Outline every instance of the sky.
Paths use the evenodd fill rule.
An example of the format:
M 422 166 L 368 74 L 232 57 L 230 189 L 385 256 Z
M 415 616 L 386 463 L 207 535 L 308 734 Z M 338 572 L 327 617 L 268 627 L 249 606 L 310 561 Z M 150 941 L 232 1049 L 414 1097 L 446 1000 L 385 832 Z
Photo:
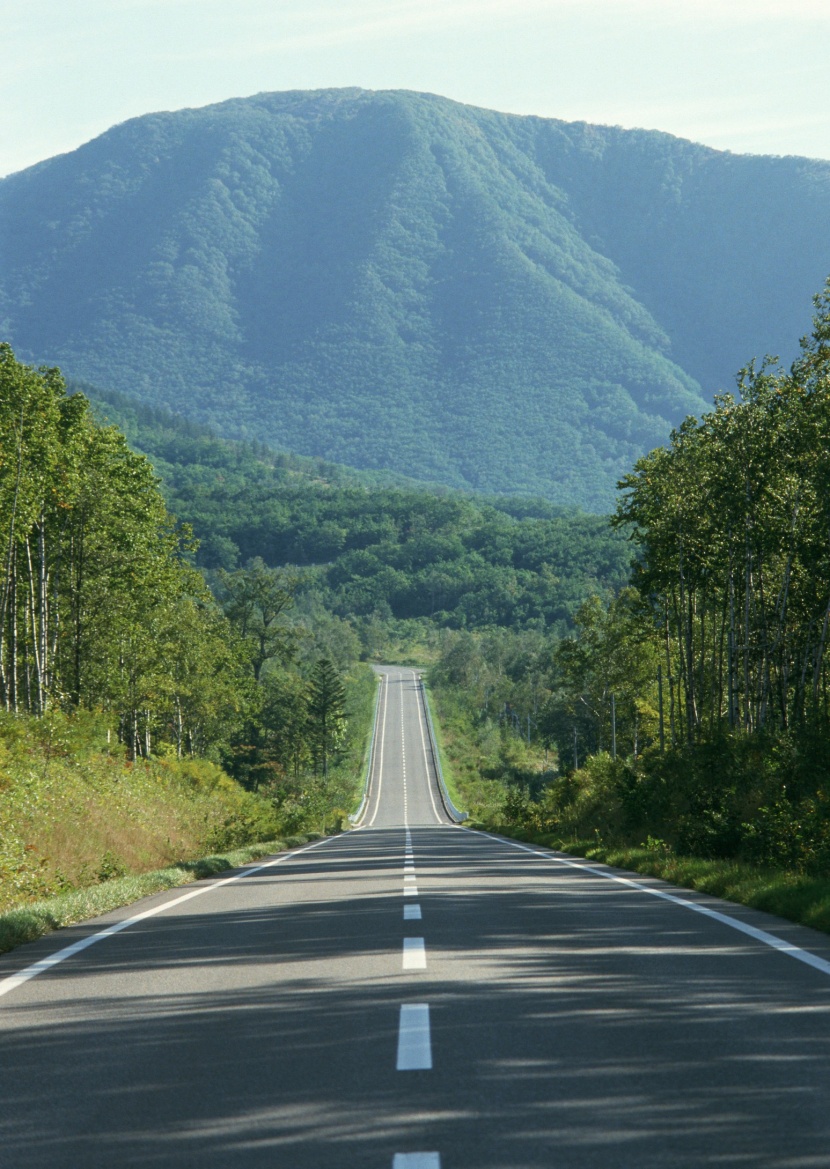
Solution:
M 501 111 L 659 130 L 740 153 L 797 154 L 830 159 L 830 0 L 0 0 L 3 52 L 0 73 L 0 177 L 81 145 L 118 122 L 150 112 L 196 106 L 264 91 L 351 86 L 418 90 Z

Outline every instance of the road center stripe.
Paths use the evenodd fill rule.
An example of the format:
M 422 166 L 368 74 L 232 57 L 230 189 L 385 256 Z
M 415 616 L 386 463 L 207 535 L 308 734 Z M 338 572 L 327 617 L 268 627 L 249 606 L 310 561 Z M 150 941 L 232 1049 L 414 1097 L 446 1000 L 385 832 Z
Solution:
M 404 970 L 426 969 L 427 964 L 424 937 L 408 937 L 403 939 L 402 966 Z
M 407 1154 L 394 1154 L 392 1169 L 441 1169 L 440 1155 L 436 1152 L 419 1152 Z
M 432 1061 L 430 1027 L 430 1010 L 428 1004 L 404 1004 L 400 1010 L 397 1061 L 397 1070 L 427 1070 L 432 1068 Z
M 404 920 L 422 920 L 422 913 L 420 904 L 405 904 L 403 910 L 403 916 Z

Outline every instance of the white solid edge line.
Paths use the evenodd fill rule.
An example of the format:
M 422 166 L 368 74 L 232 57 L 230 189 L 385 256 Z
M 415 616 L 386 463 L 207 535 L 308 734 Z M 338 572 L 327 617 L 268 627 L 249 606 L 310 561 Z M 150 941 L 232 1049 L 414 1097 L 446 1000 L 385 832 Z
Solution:
M 265 863 L 248 868 L 232 876 L 201 886 L 162 904 L 122 920 L 83 938 L 14 974 L 0 980 L 0 996 L 5 995 L 19 986 L 43 973 L 92 945 L 184 902 L 282 863 L 295 856 L 330 842 L 333 838 L 329 837 L 285 854 Z
M 403 1004 L 400 1009 L 396 1070 L 427 1070 L 432 1068 L 432 1060 L 430 1026 L 430 1009 L 428 1004 Z
M 433 794 L 432 785 L 430 778 L 430 771 L 426 748 L 424 729 L 424 717 L 422 708 L 422 704 L 425 700 L 422 689 L 420 685 L 416 688 L 417 696 L 417 702 L 418 722 L 425 768 L 427 787 L 434 814 L 439 825 L 444 825 L 448 822 L 440 817 Z
M 383 757 L 385 742 L 385 734 L 387 718 L 388 700 L 388 690 L 389 674 L 382 674 L 384 691 L 383 698 L 383 714 L 381 722 L 381 738 L 378 758 L 377 781 L 377 789 L 375 793 L 375 810 L 368 823 L 361 824 L 360 827 L 371 828 L 379 811 L 382 786 L 383 764 Z
M 830 974 L 830 962 L 815 955 L 766 931 L 704 905 L 662 890 L 650 887 L 638 881 L 599 869 L 589 864 L 584 864 L 542 852 L 522 844 L 493 836 L 475 829 L 468 829 L 472 833 L 502 843 L 559 865 L 594 875 L 631 888 L 688 909 L 726 925 L 756 940 L 825 974 Z
M 440 1153 L 434 1152 L 417 1152 L 406 1154 L 395 1154 L 393 1158 L 392 1169 L 441 1169 Z

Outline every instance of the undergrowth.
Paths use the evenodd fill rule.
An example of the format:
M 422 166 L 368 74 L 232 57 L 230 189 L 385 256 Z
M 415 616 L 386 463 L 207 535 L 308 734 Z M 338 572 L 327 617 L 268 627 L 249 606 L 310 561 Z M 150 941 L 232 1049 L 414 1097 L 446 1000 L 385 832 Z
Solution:
M 214 763 L 204 759 L 165 758 L 131 763 L 113 743 L 108 754 L 106 726 L 92 716 L 51 715 L 39 720 L 0 713 L 0 913 L 55 895 L 79 893 L 136 874 L 159 870 L 211 853 L 277 837 L 283 830 L 272 803 L 240 787 Z
M 193 881 L 210 877 L 283 850 L 318 838 L 315 833 L 282 840 L 272 840 L 187 862 L 183 862 L 158 870 L 112 878 L 105 883 L 71 891 L 26 905 L 0 914 L 0 953 L 37 939 L 54 930 L 101 915 L 143 898 Z

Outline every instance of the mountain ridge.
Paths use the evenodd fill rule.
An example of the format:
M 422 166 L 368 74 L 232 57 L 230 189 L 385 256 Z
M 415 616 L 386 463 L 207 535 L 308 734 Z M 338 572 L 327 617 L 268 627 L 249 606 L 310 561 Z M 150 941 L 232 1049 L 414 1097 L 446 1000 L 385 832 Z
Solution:
M 559 502 L 606 510 L 618 477 L 689 412 L 699 413 L 745 361 L 807 330 L 810 297 L 830 269 L 830 163 L 731 155 L 662 134 L 492 112 L 411 91 L 321 90 L 266 94 L 123 122 L 83 147 L 0 181 L 0 322 L 21 357 L 64 365 L 68 374 L 204 420 L 231 437 L 260 437 L 281 448 L 363 468 L 393 467 L 405 474 L 478 490 L 539 493 Z

